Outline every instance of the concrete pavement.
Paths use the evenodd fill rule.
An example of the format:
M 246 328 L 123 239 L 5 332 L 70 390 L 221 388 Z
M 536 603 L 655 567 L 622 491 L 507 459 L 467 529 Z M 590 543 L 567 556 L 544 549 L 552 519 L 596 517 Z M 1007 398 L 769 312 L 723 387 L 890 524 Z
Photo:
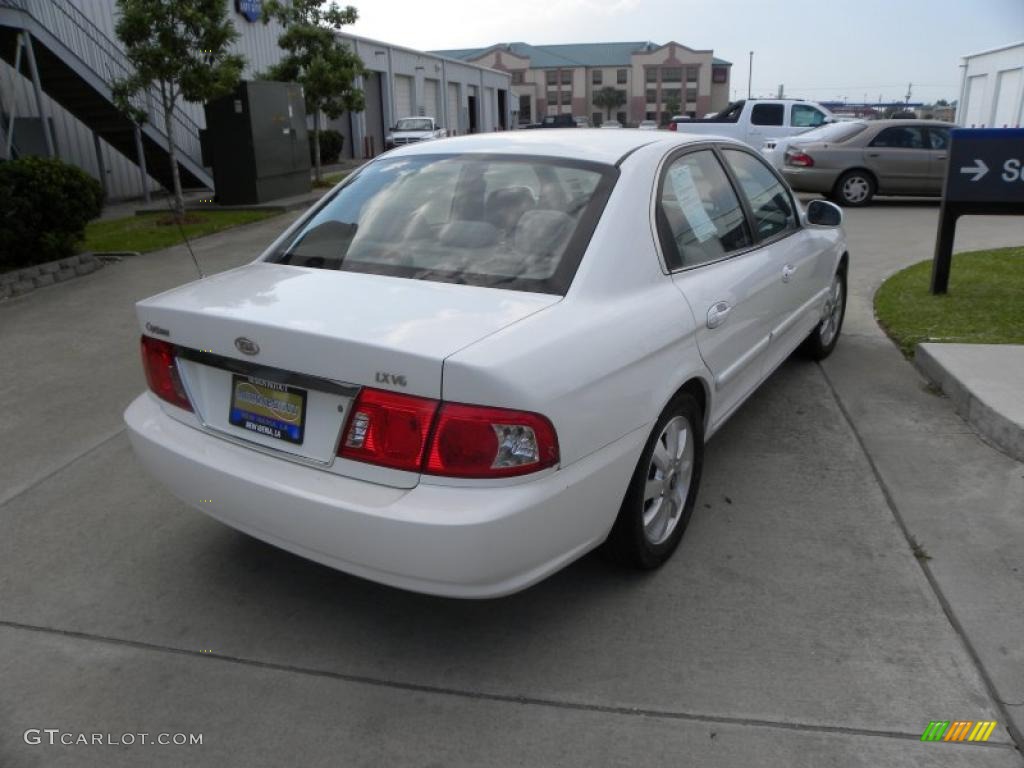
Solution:
M 949 397 L 960 415 L 984 437 L 1013 458 L 1024 462 L 1024 349 L 1024 345 L 926 343 L 917 345 L 914 358 L 916 367 Z
M 795 358 L 784 365 L 710 444 L 698 511 L 677 556 L 657 574 L 626 574 L 590 556 L 529 591 L 494 602 L 457 602 L 393 591 L 302 560 L 225 528 L 171 498 L 138 469 L 121 429 L 120 412 L 143 386 L 131 302 L 193 277 L 183 248 L 126 260 L 89 277 L 0 306 L 1 395 L 7 404 L 0 434 L 0 766 L 98 765 L 703 765 L 1024 766 L 1004 725 L 1022 645 L 1012 620 L 983 623 L 1024 603 L 1012 575 L 1024 470 L 981 443 L 876 330 L 862 303 L 873 281 L 913 256 L 887 252 L 875 238 L 888 208 L 856 211 L 851 217 L 851 334 L 823 368 Z M 203 746 L 57 746 L 24 744 L 28 728 L 94 733 L 202 732 Z M 287 216 L 196 241 L 196 251 L 209 272 L 247 261 L 291 219 Z M 930 719 L 998 719 L 988 745 L 922 744 L 918 738 Z M 919 239 L 934 232 L 935 208 L 907 208 Z M 917 525 L 932 560 L 920 566 L 907 539 Z M 930 491 L 921 487 L 920 472 L 946 473 Z M 1018 236 L 984 228 L 980 239 Z M 927 466 L 906 470 L 911 451 Z

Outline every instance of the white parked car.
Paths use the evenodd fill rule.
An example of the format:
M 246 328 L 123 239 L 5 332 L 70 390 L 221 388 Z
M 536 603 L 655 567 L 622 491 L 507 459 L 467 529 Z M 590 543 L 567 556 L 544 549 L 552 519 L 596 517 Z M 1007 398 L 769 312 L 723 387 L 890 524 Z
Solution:
M 737 141 L 696 139 L 668 132 L 592 131 L 584 143 L 571 131 L 479 135 L 396 149 L 357 170 L 295 223 L 254 262 L 138 302 L 142 355 L 149 387 L 124 413 L 133 447 L 145 467 L 180 499 L 220 521 L 301 556 L 389 585 L 448 596 L 491 597 L 522 590 L 599 546 L 620 560 L 646 570 L 662 564 L 676 548 L 694 509 L 707 440 L 770 373 L 799 346 L 816 359 L 832 352 L 843 320 L 848 257 L 839 208 L 819 200 L 802 209 L 784 182 L 757 153 Z
M 445 137 L 446 131 L 438 125 L 433 117 L 406 117 L 398 120 L 395 127 L 387 134 L 385 141 L 387 149 L 408 144 L 432 140 Z
M 613 120 L 609 120 L 603 122 L 600 127 L 604 129 L 620 129 L 624 126 L 618 121 Z
M 777 170 L 783 171 L 786 152 L 790 147 L 798 147 L 803 144 L 818 142 L 835 143 L 841 143 L 863 131 L 867 126 L 867 121 L 858 119 L 839 122 L 827 123 L 818 127 L 793 136 L 767 139 L 761 147 L 761 152 Z
M 733 102 L 720 112 L 700 120 L 674 119 L 667 126 L 669 130 L 711 136 L 738 139 L 759 150 L 765 140 L 796 135 L 818 126 L 832 121 L 832 115 L 826 108 L 817 103 L 790 99 L 754 99 Z
M 658 123 L 653 120 L 644 120 L 639 123 L 638 128 L 639 130 L 643 130 L 652 131 L 658 130 Z

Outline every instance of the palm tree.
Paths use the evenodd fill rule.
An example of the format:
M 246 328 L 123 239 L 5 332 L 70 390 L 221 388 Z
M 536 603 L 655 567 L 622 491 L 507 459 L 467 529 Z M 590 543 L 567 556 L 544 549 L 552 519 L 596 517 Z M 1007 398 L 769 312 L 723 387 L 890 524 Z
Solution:
M 606 110 L 606 118 L 610 120 L 610 112 L 626 104 L 626 95 L 624 91 L 615 88 L 611 86 L 605 86 L 596 92 L 593 96 L 593 103 L 597 106 Z

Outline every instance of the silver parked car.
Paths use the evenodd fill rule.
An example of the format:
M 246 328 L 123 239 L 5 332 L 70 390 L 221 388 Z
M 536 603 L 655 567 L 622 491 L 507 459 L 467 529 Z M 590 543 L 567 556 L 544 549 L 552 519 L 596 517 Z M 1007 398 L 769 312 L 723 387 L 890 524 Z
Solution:
M 873 121 L 842 139 L 795 143 L 786 150 L 782 167 L 783 174 L 794 190 L 827 194 L 843 206 L 865 206 L 876 194 L 889 195 L 941 196 L 946 169 L 951 125 L 943 122 L 906 119 Z

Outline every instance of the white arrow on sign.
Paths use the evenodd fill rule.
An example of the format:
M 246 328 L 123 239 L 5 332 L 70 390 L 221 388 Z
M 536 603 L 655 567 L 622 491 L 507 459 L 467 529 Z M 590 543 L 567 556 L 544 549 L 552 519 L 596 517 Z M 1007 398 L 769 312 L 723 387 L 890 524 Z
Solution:
M 988 173 L 989 169 L 987 165 L 980 159 L 975 159 L 975 165 L 962 167 L 960 169 L 960 173 L 965 174 L 973 174 L 973 178 L 970 179 L 971 182 L 976 182 L 983 178 Z

